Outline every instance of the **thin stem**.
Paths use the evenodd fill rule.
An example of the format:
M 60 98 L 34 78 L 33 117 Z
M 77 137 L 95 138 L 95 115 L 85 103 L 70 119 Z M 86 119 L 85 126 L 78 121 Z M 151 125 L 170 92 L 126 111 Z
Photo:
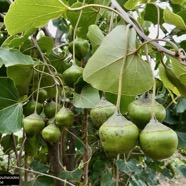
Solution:
M 74 41 L 75 41 L 76 36 L 76 32 L 81 18 L 82 16 L 83 11 L 81 10 L 76 24 L 74 29 L 73 40 Z M 76 63 L 75 58 L 75 51 L 76 53 L 75 48 L 75 42 L 74 42 L 73 43 L 73 65 L 77 64 Z M 85 0 L 83 2 L 83 6 L 85 2 Z
M 155 99 L 156 87 L 156 83 L 155 78 L 153 78 L 154 82 L 153 83 L 153 88 L 152 101 L 151 112 L 152 116 L 151 114 L 152 118 L 155 118 Z
M 120 103 L 121 99 L 122 87 L 122 82 L 124 70 L 125 64 L 127 58 L 128 44 L 129 29 L 131 25 L 127 25 L 126 28 L 125 37 L 125 41 L 126 47 L 123 55 L 124 55 L 122 63 L 120 72 L 119 77 L 118 93 L 116 106 L 117 110 L 117 112 L 121 113 L 120 112 Z
M 147 41 L 143 43 L 134 51 L 128 54 L 129 55 L 131 55 L 137 53 L 143 46 L 147 44 L 152 43 L 155 41 L 163 41 L 169 43 L 175 50 L 177 55 L 179 55 L 180 51 L 178 47 L 172 42 L 168 40 L 162 39 L 157 39 L 159 38 L 155 39 L 152 39 Z
M 117 155 L 116 166 L 116 186 L 119 186 L 119 168 L 117 162 L 120 158 L 120 154 Z
M 11 166 L 11 167 L 26 171 L 37 174 L 41 176 L 44 176 L 52 178 L 56 180 L 58 180 L 65 183 L 69 184 L 71 186 L 75 186 L 75 185 L 69 182 L 58 177 L 47 174 L 32 170 L 23 168 L 21 167 L 15 166 Z

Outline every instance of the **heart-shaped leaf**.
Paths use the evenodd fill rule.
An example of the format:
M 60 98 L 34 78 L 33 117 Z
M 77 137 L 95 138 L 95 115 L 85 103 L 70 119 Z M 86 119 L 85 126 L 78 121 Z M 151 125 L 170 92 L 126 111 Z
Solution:
M 134 29 L 130 29 L 129 34 L 129 46 L 126 45 L 126 39 L 125 34 L 126 26 L 120 25 L 111 31 L 103 40 L 100 46 L 89 60 L 84 70 L 83 75 L 84 80 L 91 84 L 95 88 L 103 91 L 117 94 L 118 88 L 119 76 L 124 57 L 125 52 L 124 51 L 128 50 L 128 54 L 129 53 L 135 50 L 136 46 L 136 33 Z M 131 54 L 133 55 L 128 56 L 126 60 L 124 69 L 123 73 L 122 84 L 122 94 L 131 96 L 133 95 L 137 95 L 149 90 L 152 86 L 153 82 L 153 75 L 150 66 L 144 61 L 143 61 L 141 57 L 136 54 Z
M 67 8 L 61 1 L 57 0 L 36 0 L 17 0 L 12 3 L 8 12 L 5 17 L 5 24 L 9 34 L 12 35 L 25 31 L 31 28 L 37 28 L 43 26 L 47 24 L 49 20 L 54 19 L 60 16 L 65 12 Z

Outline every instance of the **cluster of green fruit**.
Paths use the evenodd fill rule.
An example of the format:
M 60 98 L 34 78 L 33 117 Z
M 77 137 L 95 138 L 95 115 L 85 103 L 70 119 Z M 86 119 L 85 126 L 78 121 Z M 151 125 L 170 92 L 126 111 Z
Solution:
M 102 146 L 109 156 L 113 157 L 118 154 L 127 153 L 136 147 L 137 143 L 143 152 L 146 156 L 151 158 L 157 160 L 168 158 L 173 155 L 177 148 L 178 142 L 178 138 L 176 132 L 168 127 L 162 124 L 163 121 L 166 115 L 166 110 L 162 105 L 155 101 L 154 105 L 155 117 L 156 118 L 152 118 L 152 100 L 147 94 L 143 94 L 138 101 L 136 100 L 130 103 L 128 109 L 128 116 L 130 120 L 126 119 L 123 115 L 116 110 L 116 106 L 109 102 L 103 98 L 101 100 L 90 112 L 90 116 L 93 122 L 98 129 L 99 127 L 99 134 Z
M 53 101 L 47 102 L 47 91 L 44 89 L 40 89 L 39 92 L 38 100 L 36 103 L 36 96 L 33 96 L 33 100 L 31 100 L 24 105 L 23 108 L 24 119 L 23 120 L 23 126 L 24 130 L 28 136 L 33 136 L 41 132 L 42 136 L 44 140 L 51 143 L 55 142 L 59 139 L 61 135 L 61 131 L 65 128 L 67 128 L 71 126 L 73 122 L 75 117 L 73 112 L 69 109 L 64 107 L 61 107 L 61 105 Z M 44 115 L 47 119 L 45 122 L 45 118 L 40 115 L 43 111 Z
M 70 109 L 63 107 L 61 108 L 60 104 L 58 104 L 53 101 L 47 102 L 48 96 L 47 97 L 47 92 L 46 90 L 41 88 L 39 90 L 37 102 L 35 101 L 36 99 L 36 94 L 34 94 L 33 99 L 25 104 L 23 107 L 23 113 L 25 117 L 23 120 L 23 127 L 27 135 L 31 135 L 32 136 L 41 132 L 43 139 L 48 142 L 55 142 L 59 139 L 61 135 L 61 131 L 65 128 L 69 128 L 72 124 L 74 122 L 74 118 L 75 118 L 74 114 Z M 83 68 L 75 64 L 73 64 L 73 65 L 64 71 L 62 75 L 62 78 L 66 86 L 67 86 L 73 89 L 75 84 L 82 75 L 83 71 Z M 76 38 L 74 41 L 69 44 L 69 50 L 72 54 L 73 52 L 73 43 L 74 43 L 76 53 L 75 57 L 79 60 L 80 60 L 86 56 L 89 51 L 90 47 L 88 41 L 80 38 Z M 40 115 L 44 110 L 44 114 L 47 119 L 47 124 L 44 120 Z

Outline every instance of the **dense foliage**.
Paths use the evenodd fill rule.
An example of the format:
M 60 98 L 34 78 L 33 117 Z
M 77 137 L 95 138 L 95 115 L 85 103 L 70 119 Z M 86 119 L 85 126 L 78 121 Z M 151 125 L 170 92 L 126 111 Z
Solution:
M 0 173 L 20 174 L 20 185 L 79 185 L 110 186 L 127 185 L 134 186 L 157 185 L 163 180 L 186 175 L 185 157 L 186 139 L 186 51 L 186 0 L 172 0 L 163 1 L 147 0 L 87 0 L 81 1 L 67 0 L 0 0 L 0 135 L 0 162 Z

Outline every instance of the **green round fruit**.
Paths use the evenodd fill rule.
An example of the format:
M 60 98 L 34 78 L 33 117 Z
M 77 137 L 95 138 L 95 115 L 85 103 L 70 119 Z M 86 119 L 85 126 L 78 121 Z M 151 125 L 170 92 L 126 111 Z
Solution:
M 40 90 L 39 88 L 38 102 L 43 103 L 44 103 L 44 100 L 45 102 L 48 97 L 48 93 L 45 89 L 41 88 Z M 37 98 L 37 92 L 35 92 L 33 96 L 36 101 Z
M 28 116 L 34 113 L 36 105 L 36 101 L 32 100 L 30 101 L 23 106 L 23 112 L 24 116 Z M 37 114 L 41 114 L 41 113 L 43 109 L 43 105 L 42 104 L 38 102 L 37 105 L 37 110 L 36 108 Z
M 26 133 L 30 135 L 34 135 L 37 134 L 44 128 L 45 124 L 44 120 L 36 113 L 34 113 L 28 116 L 23 119 L 23 127 Z
M 74 88 L 74 85 L 82 75 L 83 73 L 83 68 L 76 65 L 72 65 L 71 67 L 64 71 L 63 75 L 63 79 L 66 85 L 72 88 Z
M 177 148 L 178 142 L 178 138 L 176 132 L 168 127 L 162 124 L 156 120 L 152 119 L 141 132 L 139 138 L 139 144 L 142 150 L 146 156 L 155 160 L 159 160 L 168 158 L 172 156 L 176 150 Z
M 73 42 L 75 45 L 75 57 L 79 60 L 83 59 L 89 52 L 90 50 L 90 45 L 88 41 L 84 39 L 80 38 L 77 38 L 69 44 L 69 50 L 73 55 Z
M 104 98 L 102 98 L 98 104 L 93 108 L 91 109 L 90 113 L 90 117 L 92 120 L 95 127 L 98 128 L 110 117 L 113 115 L 116 110 L 116 106 L 110 102 L 108 101 Z
M 69 128 L 67 127 L 71 126 L 74 121 L 75 117 L 74 113 L 69 109 L 64 107 L 63 106 L 55 116 L 56 124 L 60 129 L 62 129 L 66 127 Z
M 129 121 L 122 115 L 116 112 L 100 127 L 99 131 L 99 135 L 101 142 L 102 145 L 105 151 L 107 151 L 107 153 L 113 156 L 114 155 L 116 156 L 117 154 L 126 153 L 128 152 L 136 146 L 137 141 L 139 133 L 138 129 L 135 124 L 134 124 L 130 121 Z
M 143 129 L 146 125 L 151 120 L 152 116 L 152 99 L 147 96 L 146 98 L 145 95 L 142 95 L 142 97 L 140 97 L 140 99 L 134 101 L 129 104 L 128 109 L 128 115 L 131 121 L 135 124 L 141 129 Z M 154 107 L 155 115 L 158 121 L 162 123 L 165 118 L 166 114 L 166 110 L 165 109 L 162 105 L 155 101 L 154 103 Z
M 10 4 L 8 1 L 9 0 L 0 0 L 0 13 L 3 13 L 8 11 Z
M 44 112 L 46 117 L 50 119 L 54 117 L 56 113 L 56 102 L 52 101 L 44 105 Z M 59 104 L 57 104 L 57 113 L 61 107 L 61 105 Z
M 61 135 L 61 132 L 59 128 L 54 124 L 51 124 L 47 126 L 42 130 L 42 136 L 45 141 L 52 143 L 58 141 Z

